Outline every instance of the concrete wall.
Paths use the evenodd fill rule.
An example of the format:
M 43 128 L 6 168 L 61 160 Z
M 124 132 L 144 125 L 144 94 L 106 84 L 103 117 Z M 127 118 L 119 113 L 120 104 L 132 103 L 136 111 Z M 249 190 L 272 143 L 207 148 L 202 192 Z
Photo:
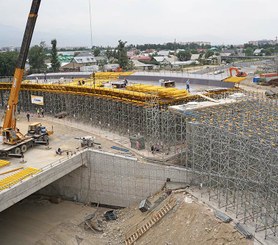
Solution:
M 208 86 L 213 86 L 227 88 L 232 88 L 236 85 L 234 83 L 228 82 L 224 82 L 216 80 L 212 80 L 199 78 L 185 77 L 180 77 L 164 76 L 160 75 L 162 76 L 156 75 L 158 76 L 139 75 L 133 75 L 129 77 L 128 76 L 128 80 L 133 81 L 155 81 L 157 82 L 161 79 L 169 80 L 173 80 L 178 83 L 182 83 L 185 84 L 185 80 L 188 79 L 190 79 L 190 83 L 193 84 L 203 85 Z
M 78 168 L 80 168 L 83 164 L 87 165 L 87 160 L 88 160 L 87 156 L 88 152 L 84 152 L 77 155 L 71 157 L 67 159 L 67 158 L 49 165 L 42 169 L 42 172 L 36 174 L 30 178 L 22 181 L 16 185 L 4 190 L 0 192 L 0 212 L 11 206 L 44 187 L 48 185 Z
M 125 157 L 93 150 L 88 150 L 88 165 L 85 167 L 79 168 L 40 191 L 40 194 L 53 195 L 60 195 L 66 198 L 82 202 L 93 202 L 124 207 L 139 201 L 160 190 L 168 177 L 172 181 L 187 182 L 189 174 L 185 169 L 177 167 L 172 167 L 154 164 L 141 163 L 134 158 Z

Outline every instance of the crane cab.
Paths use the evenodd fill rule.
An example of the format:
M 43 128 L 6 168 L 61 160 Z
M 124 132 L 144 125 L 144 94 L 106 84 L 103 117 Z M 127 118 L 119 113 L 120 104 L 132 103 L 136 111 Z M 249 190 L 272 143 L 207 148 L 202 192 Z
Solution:
M 26 139 L 26 137 L 22 134 L 18 131 L 20 130 L 15 131 L 15 130 L 11 128 L 6 128 L 8 129 L 2 129 L 2 131 L 3 143 L 11 145 L 14 145 L 19 143 Z

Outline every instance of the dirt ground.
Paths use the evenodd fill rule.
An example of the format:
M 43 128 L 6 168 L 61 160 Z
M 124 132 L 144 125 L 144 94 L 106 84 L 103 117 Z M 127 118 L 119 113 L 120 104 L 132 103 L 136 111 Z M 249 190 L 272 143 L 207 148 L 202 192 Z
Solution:
M 136 227 L 140 227 L 140 222 L 147 220 L 150 215 L 150 211 L 143 213 L 138 209 L 139 204 L 123 209 L 117 209 L 115 212 L 118 218 L 112 221 L 106 221 L 103 215 L 106 211 L 112 209 L 85 206 L 81 204 L 65 201 L 55 205 L 45 198 L 33 196 L 6 210 L 0 214 L 0 229 L 1 245 L 27 245 L 31 244 L 42 245 L 56 245 L 60 244 L 85 245 L 97 244 L 104 245 L 114 245 L 123 244 L 127 234 L 131 234 Z M 245 239 L 234 229 L 232 224 L 224 224 L 215 218 L 211 209 L 205 205 L 199 202 L 191 196 L 183 192 L 171 195 L 177 199 L 177 205 L 171 210 L 157 223 L 141 237 L 136 242 L 136 244 L 194 245 L 205 244 L 211 245 L 230 244 L 238 245 L 253 244 L 253 242 Z M 95 213 L 95 218 L 91 224 L 100 222 L 101 232 L 89 229 L 85 229 L 84 220 L 89 215 Z M 153 205 L 161 198 L 163 193 L 159 193 L 157 196 L 150 199 Z M 159 205 L 151 211 L 155 213 L 160 206 Z M 161 206 L 168 200 L 166 199 L 161 201 Z

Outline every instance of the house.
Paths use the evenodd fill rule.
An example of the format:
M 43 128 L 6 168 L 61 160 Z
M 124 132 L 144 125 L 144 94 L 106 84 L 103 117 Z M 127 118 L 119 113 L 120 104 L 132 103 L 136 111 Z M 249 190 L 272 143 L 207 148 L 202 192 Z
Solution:
M 169 50 L 160 50 L 162 51 L 158 51 L 157 54 L 159 56 L 168 56 L 169 55 L 171 51 Z
M 97 61 L 91 52 L 87 52 L 81 52 L 74 56 L 69 63 L 62 66 L 61 65 L 60 71 L 80 71 L 80 68 L 84 66 L 89 66 L 98 64 L 97 63 Z
M 108 60 L 106 56 L 98 56 L 96 57 L 95 58 L 97 66 L 98 65 L 105 64 L 109 61 Z
M 166 59 L 167 57 L 160 56 L 156 56 L 154 57 L 153 57 L 155 61 L 156 61 L 161 65 L 169 65 L 172 63 Z
M 120 67 L 120 65 L 118 64 L 106 64 L 105 66 L 104 64 L 103 70 L 106 71 L 117 71 Z
M 195 61 L 199 59 L 200 55 L 201 54 L 192 54 L 190 60 Z
M 73 58 L 72 62 L 79 64 L 88 65 L 93 65 L 97 63 L 96 59 L 95 58 L 91 52 L 82 52 L 78 54 Z
M 263 49 L 255 49 L 253 53 L 255 55 L 260 55 Z
M 80 67 L 80 71 L 83 72 L 93 72 L 91 73 L 95 72 L 98 72 L 99 70 L 99 66 L 97 65 L 94 65 L 90 66 L 84 66 Z
M 132 60 L 134 67 L 138 70 L 151 70 L 155 68 L 156 66 L 157 65 L 149 64 L 145 64 L 137 60 Z
M 80 71 L 80 67 L 84 66 L 83 64 L 73 63 L 75 62 L 71 62 L 67 64 L 61 66 L 59 70 L 62 72 L 78 72 Z

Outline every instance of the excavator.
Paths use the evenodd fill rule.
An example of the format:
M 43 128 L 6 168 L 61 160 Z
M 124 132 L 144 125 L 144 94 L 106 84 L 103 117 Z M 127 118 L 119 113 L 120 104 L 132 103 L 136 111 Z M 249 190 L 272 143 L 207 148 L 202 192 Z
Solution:
M 230 66 L 229 71 L 231 78 L 233 75 L 233 71 L 237 72 L 236 73 L 236 76 L 239 77 L 246 77 L 247 75 L 247 73 L 243 72 L 240 71 L 239 68 L 235 67 L 231 67 Z
M 27 149 L 35 144 L 37 139 L 44 139 L 47 144 L 49 139 L 44 136 L 49 134 L 42 125 L 38 124 L 39 129 L 43 127 L 43 131 L 41 133 L 34 129 L 36 132 L 36 138 L 34 138 L 32 134 L 26 135 L 22 134 L 16 126 L 16 118 L 17 106 L 19 97 L 19 93 L 23 77 L 25 65 L 31 42 L 41 0 L 33 0 L 32 3 L 25 30 L 21 47 L 17 62 L 9 97 L 7 107 L 4 118 L 3 125 L 0 129 L 1 134 L 3 143 L 0 147 L 0 155 L 4 155 L 6 156 L 14 154 L 17 155 L 21 154 L 27 151 Z

